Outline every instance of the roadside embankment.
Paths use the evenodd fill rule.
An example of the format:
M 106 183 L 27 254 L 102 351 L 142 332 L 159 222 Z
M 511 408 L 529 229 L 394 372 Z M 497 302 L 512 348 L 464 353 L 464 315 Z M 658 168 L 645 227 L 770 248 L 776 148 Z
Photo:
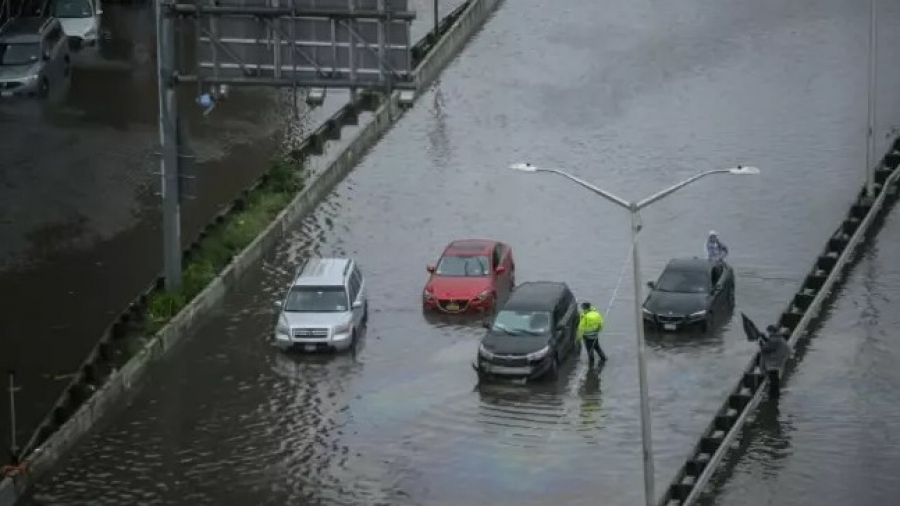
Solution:
M 359 100 L 344 107 L 316 131 L 304 145 L 304 152 L 274 163 L 272 169 L 200 234 L 200 238 L 185 251 L 185 273 L 183 286 L 177 291 L 165 291 L 159 279 L 143 293 L 111 324 L 75 379 L 25 449 L 19 463 L 0 484 L 0 506 L 11 506 L 60 460 L 108 413 L 123 406 L 137 388 L 148 367 L 166 354 L 194 330 L 201 319 L 244 274 L 247 270 L 323 200 L 404 113 L 398 91 L 390 96 L 363 94 Z M 471 0 L 452 13 L 438 26 L 439 36 L 429 34 L 415 48 L 417 82 L 422 92 L 484 24 L 502 0 Z M 323 152 L 324 143 L 339 138 L 342 126 L 360 123 L 360 111 L 373 111 L 373 115 L 341 149 L 325 170 L 306 181 L 299 169 L 304 158 Z
M 790 335 L 789 343 L 795 351 L 799 344 L 809 341 L 814 335 L 816 322 L 821 318 L 824 309 L 832 303 L 836 292 L 846 273 L 859 257 L 858 252 L 868 239 L 876 234 L 883 217 L 897 200 L 900 173 L 900 137 L 880 162 L 875 173 L 876 198 L 869 198 L 864 187 L 842 222 L 828 240 L 823 250 L 817 257 L 803 283 L 777 321 L 777 326 Z M 757 371 L 759 351 L 752 358 L 734 387 L 667 488 L 658 502 L 660 506 L 693 505 L 699 498 L 740 434 L 742 429 L 766 394 L 768 379 Z M 785 376 L 797 366 L 803 354 L 795 353 L 785 368 Z

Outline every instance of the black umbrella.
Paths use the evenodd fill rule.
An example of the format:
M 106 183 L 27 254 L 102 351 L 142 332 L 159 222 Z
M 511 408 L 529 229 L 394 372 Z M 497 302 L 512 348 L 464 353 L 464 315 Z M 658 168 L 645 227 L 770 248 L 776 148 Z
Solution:
M 766 335 L 760 331 L 753 321 L 748 317 L 745 313 L 741 312 L 742 322 L 744 331 L 749 342 L 757 342 L 762 339 L 762 340 L 766 340 Z

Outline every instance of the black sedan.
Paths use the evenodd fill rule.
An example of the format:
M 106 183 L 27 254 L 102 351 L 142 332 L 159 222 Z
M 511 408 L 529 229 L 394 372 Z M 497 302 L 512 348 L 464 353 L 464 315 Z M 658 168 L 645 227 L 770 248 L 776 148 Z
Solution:
M 705 332 L 711 329 L 715 322 L 717 315 L 724 314 L 734 307 L 735 281 L 734 272 L 728 264 L 695 257 L 671 260 L 664 269 L 657 282 L 649 282 L 650 292 L 643 305 L 643 315 L 645 323 L 665 331 L 675 331 L 697 325 Z

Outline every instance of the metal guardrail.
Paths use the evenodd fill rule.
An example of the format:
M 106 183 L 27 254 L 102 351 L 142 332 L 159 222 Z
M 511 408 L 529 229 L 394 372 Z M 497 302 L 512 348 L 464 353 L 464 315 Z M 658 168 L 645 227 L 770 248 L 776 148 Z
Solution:
M 113 343 L 125 337 L 129 325 L 144 318 L 149 298 L 164 288 L 163 277 L 159 276 L 139 293 L 102 333 L 97 345 L 91 351 L 75 376 L 15 460 L 21 461 L 44 442 L 69 419 L 113 371 L 112 356 Z M 361 93 L 359 98 L 346 104 L 326 120 L 314 131 L 301 141 L 300 145 L 291 151 L 290 156 L 298 160 L 322 154 L 328 141 L 339 139 L 343 127 L 358 124 L 358 114 L 363 111 L 375 111 L 383 98 L 373 93 Z M 270 176 L 267 172 L 259 177 L 230 204 L 215 215 L 211 221 L 200 231 L 196 239 L 182 253 L 187 260 L 198 250 L 200 242 L 232 215 L 243 209 L 250 194 L 267 181 Z M 470 4 L 468 0 L 442 19 L 437 28 L 429 32 L 411 48 L 414 67 L 418 66 L 441 38 L 455 23 Z
M 869 201 L 864 188 L 845 219 L 828 241 L 800 288 L 779 318 L 778 326 L 791 332 L 789 342 L 792 349 L 801 341 L 807 340 L 812 336 L 806 330 L 810 323 L 820 316 L 822 307 L 851 264 L 854 251 L 864 239 L 871 223 L 886 207 L 884 203 L 900 178 L 900 137 L 893 144 L 890 152 L 885 155 L 876 174 L 876 188 L 879 193 L 875 201 Z M 756 370 L 760 354 L 757 350 L 739 380 L 702 434 L 700 439 L 658 502 L 658 506 L 691 506 L 698 500 L 750 416 L 765 395 L 768 379 Z

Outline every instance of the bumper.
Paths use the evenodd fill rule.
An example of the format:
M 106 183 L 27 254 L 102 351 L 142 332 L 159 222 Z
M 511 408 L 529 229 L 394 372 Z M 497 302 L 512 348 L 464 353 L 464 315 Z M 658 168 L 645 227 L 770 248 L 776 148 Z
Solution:
M 96 46 L 97 42 L 97 35 L 91 35 L 86 37 L 70 36 L 69 39 L 69 47 L 72 49 L 80 49 L 82 48 Z
M 20 96 L 35 95 L 40 91 L 39 80 L 36 78 L 32 80 L 0 81 L 0 97 L 5 98 L 15 96 Z
M 663 331 L 678 331 L 683 330 L 701 325 L 706 319 L 706 315 L 698 316 L 671 316 L 669 315 L 663 316 L 645 313 L 643 315 L 644 325 Z
M 427 311 L 431 311 L 443 314 L 477 314 L 488 313 L 493 309 L 494 300 L 489 297 L 481 300 L 445 299 L 423 299 L 423 309 Z
M 543 359 L 531 362 L 527 365 L 519 366 L 511 366 L 501 365 L 489 362 L 480 357 L 472 364 L 474 369 L 481 375 L 491 377 L 513 379 L 525 379 L 532 380 L 541 378 L 551 370 L 552 366 L 552 355 L 549 355 Z
M 293 338 L 285 334 L 275 334 L 274 342 L 277 347 L 284 351 L 299 351 L 308 352 L 331 351 L 344 351 L 350 348 L 353 343 L 352 334 L 347 333 L 338 334 L 330 338 L 319 339 L 297 338 Z

